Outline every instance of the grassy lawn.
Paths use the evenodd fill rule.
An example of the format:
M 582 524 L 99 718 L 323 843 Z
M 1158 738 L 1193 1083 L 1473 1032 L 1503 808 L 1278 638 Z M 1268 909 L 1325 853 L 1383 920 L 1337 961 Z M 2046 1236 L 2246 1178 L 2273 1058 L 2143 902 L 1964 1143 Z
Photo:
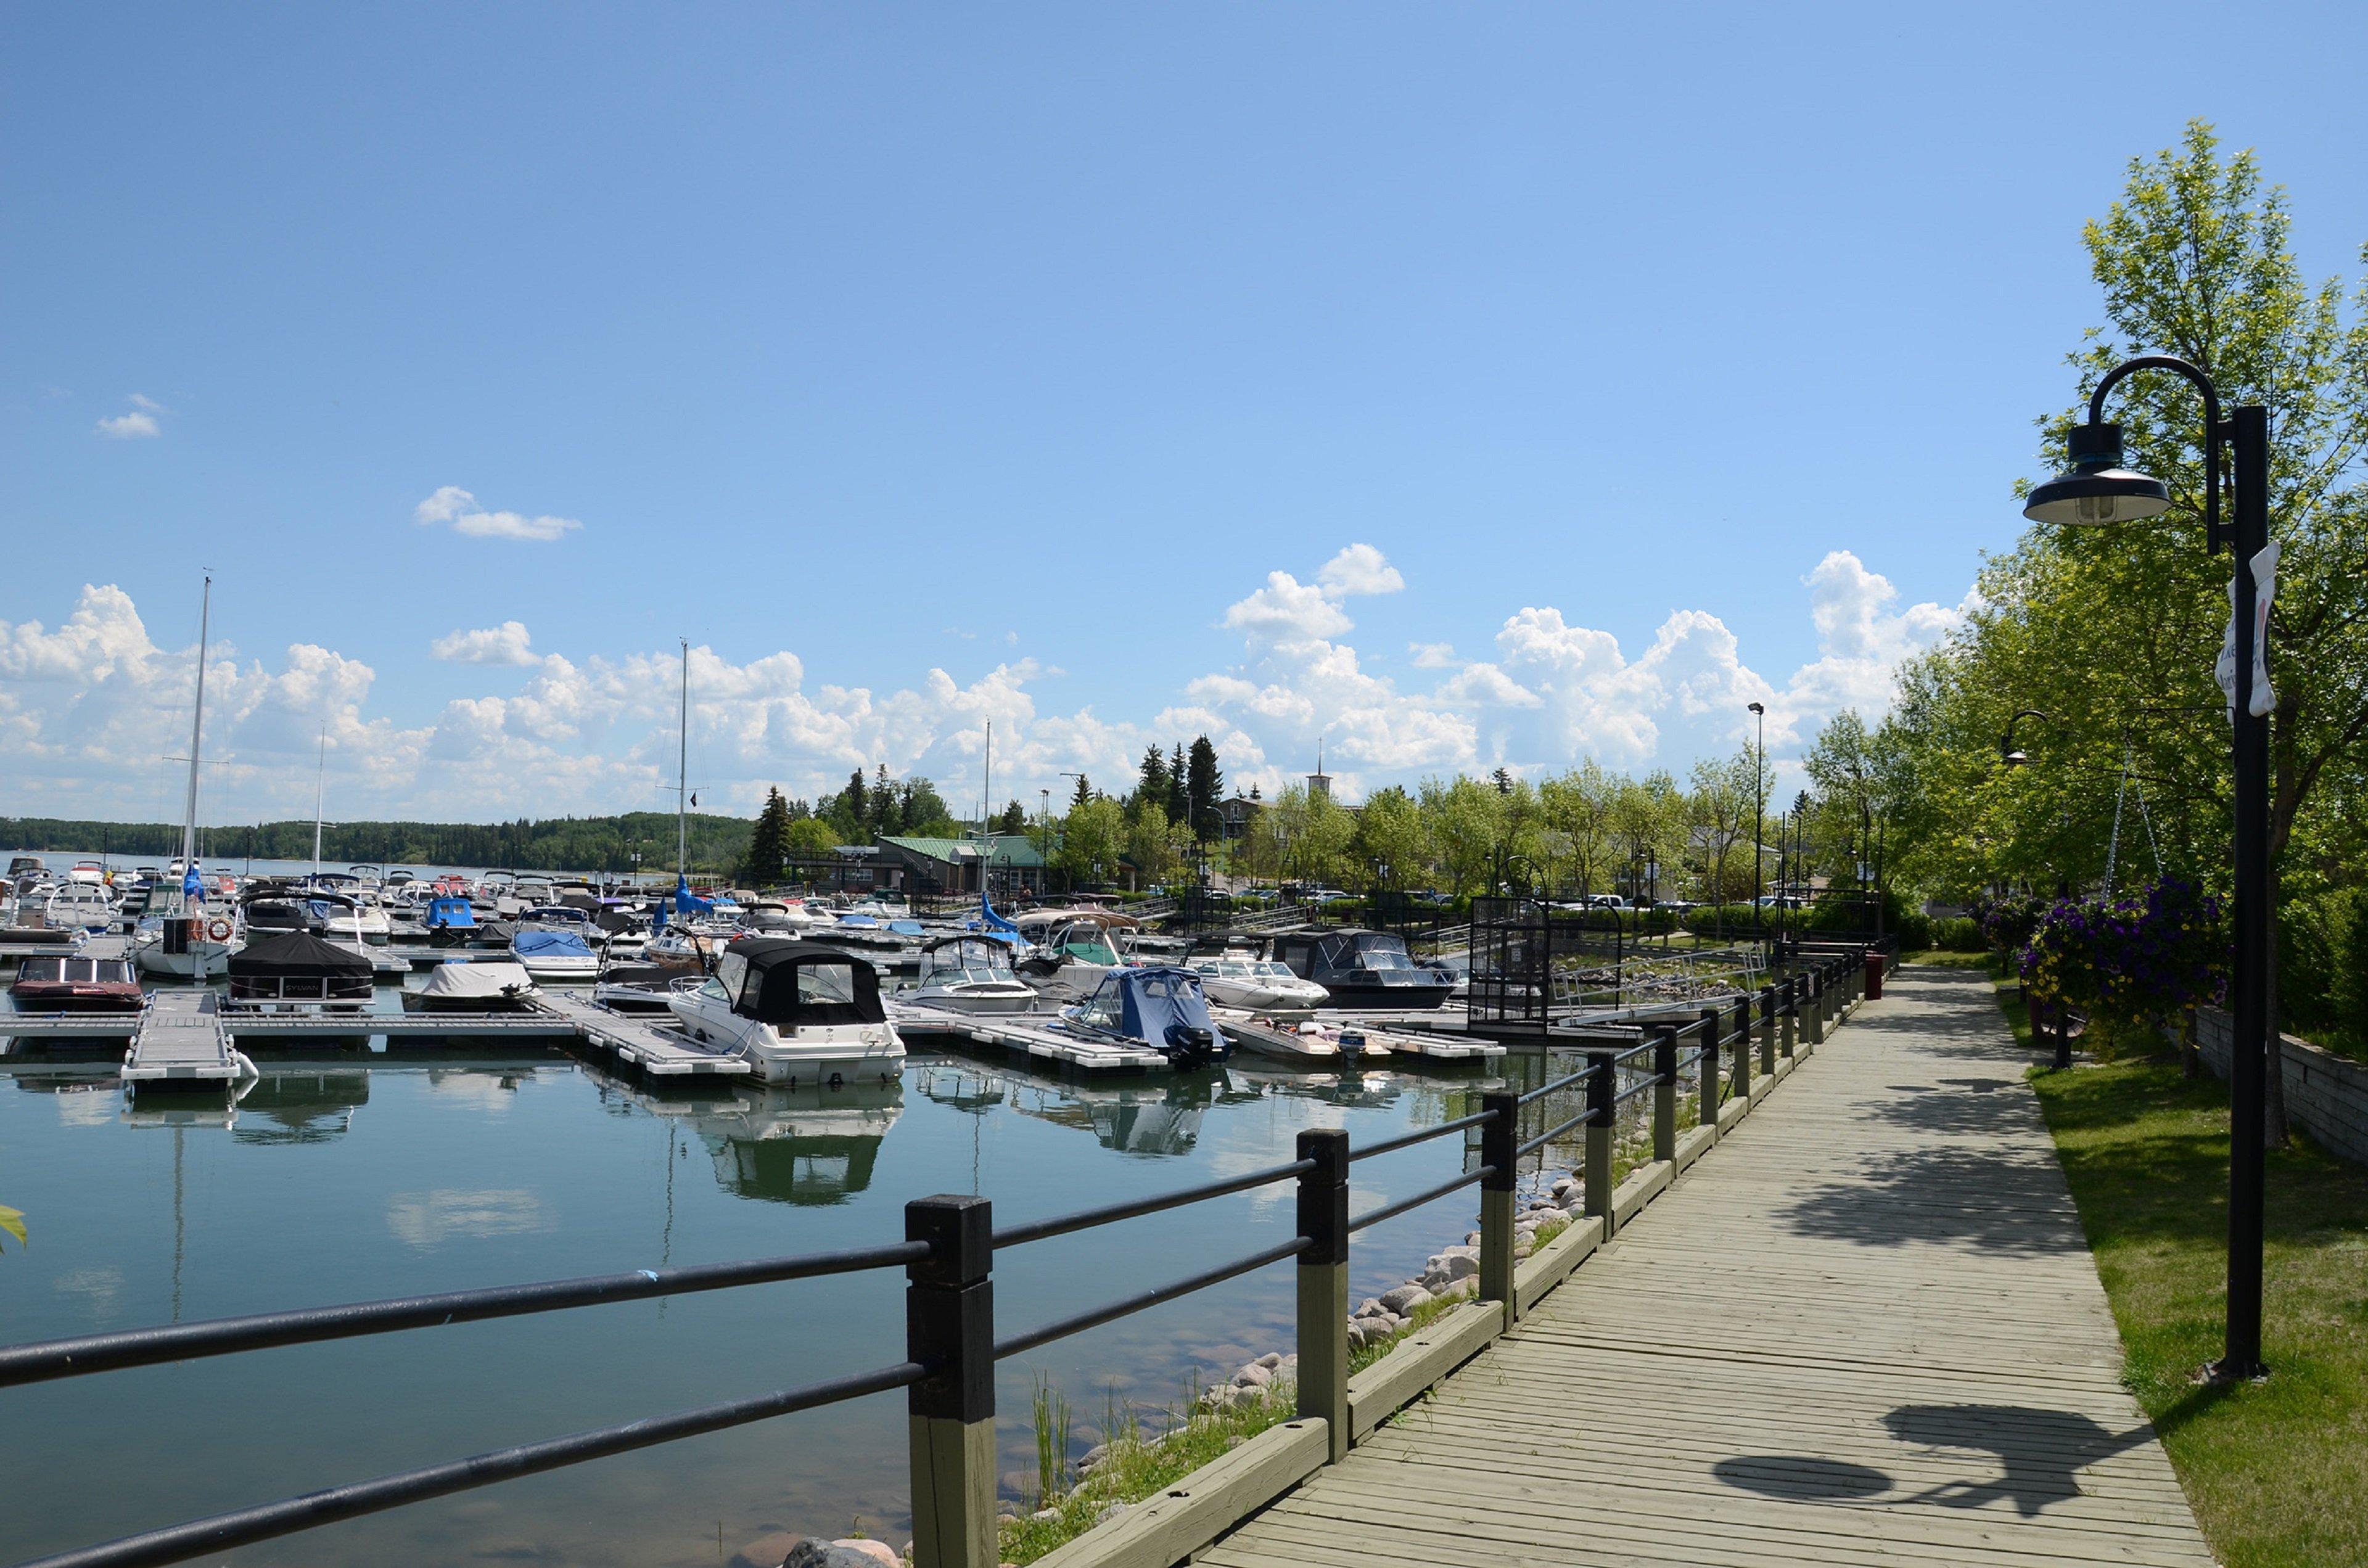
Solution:
M 2228 1118 L 2226 1086 L 2214 1078 L 2189 1081 L 2170 1057 L 2032 1073 L 2124 1343 L 2126 1381 L 2154 1421 L 2212 1547 L 2231 1568 L 2318 1568 L 2368 1563 L 2368 1170 L 2335 1159 L 2303 1140 L 2271 1155 L 2267 1172 L 2266 1353 L 2273 1372 L 2266 1383 L 2223 1390 L 2198 1385 L 2194 1374 L 2222 1350 Z M 2019 999 L 2000 998 L 2026 1040 Z

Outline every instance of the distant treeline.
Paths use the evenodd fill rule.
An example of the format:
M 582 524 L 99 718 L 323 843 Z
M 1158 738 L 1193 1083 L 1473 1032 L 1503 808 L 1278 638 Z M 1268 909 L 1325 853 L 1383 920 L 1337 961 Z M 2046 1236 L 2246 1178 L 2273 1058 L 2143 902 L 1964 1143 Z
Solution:
M 324 863 L 416 864 L 517 869 L 632 872 L 637 850 L 643 872 L 667 870 L 677 860 L 677 818 L 668 812 L 638 812 L 609 816 L 517 821 L 494 824 L 355 821 L 324 827 L 321 851 Z M 0 817 L 0 846 L 40 852 L 97 853 L 161 860 L 180 853 L 182 831 L 178 824 Z M 313 855 L 314 824 L 308 820 L 204 827 L 199 835 L 200 858 L 228 864 L 244 858 L 301 860 Z M 688 818 L 691 869 L 722 871 L 736 864 L 746 849 L 754 824 L 750 819 L 696 813 Z

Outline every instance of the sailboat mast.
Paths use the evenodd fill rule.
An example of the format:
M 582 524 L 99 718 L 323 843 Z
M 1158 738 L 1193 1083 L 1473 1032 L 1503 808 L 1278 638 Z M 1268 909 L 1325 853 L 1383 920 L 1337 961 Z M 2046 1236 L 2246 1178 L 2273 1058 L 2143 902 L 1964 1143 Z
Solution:
M 188 874 L 196 869 L 196 825 L 198 806 L 203 697 L 206 664 L 209 645 L 211 575 L 207 575 L 201 594 L 200 650 L 198 663 L 189 765 L 185 807 L 185 827 L 182 855 L 185 884 Z
M 990 828 L 990 819 L 992 790 L 992 721 L 986 721 L 985 732 L 982 806 L 980 835 L 983 856 L 981 863 L 981 891 L 984 897 L 988 885 L 993 856 L 993 840 Z
M 316 763 L 316 796 L 315 830 L 313 857 L 312 877 L 316 882 L 319 876 L 323 842 L 323 816 L 325 757 L 325 726 L 320 734 L 318 756 Z
M 681 642 L 682 655 L 681 697 L 679 705 L 678 767 L 678 883 L 687 883 L 687 821 L 688 641 L 684 638 Z

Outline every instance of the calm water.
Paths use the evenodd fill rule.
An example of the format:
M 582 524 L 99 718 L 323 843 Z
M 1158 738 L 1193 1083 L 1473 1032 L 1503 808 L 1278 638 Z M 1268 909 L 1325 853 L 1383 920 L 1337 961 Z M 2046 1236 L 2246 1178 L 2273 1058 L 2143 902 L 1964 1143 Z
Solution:
M 901 1204 L 933 1192 L 985 1192 L 1013 1220 L 1168 1189 L 1286 1158 L 1301 1128 L 1346 1127 L 1359 1142 L 1463 1114 L 1474 1080 L 1379 1072 L 1348 1083 L 1258 1069 L 1098 1087 L 962 1059 L 914 1056 L 900 1087 L 870 1093 L 659 1095 L 552 1050 L 261 1057 L 265 1077 L 233 1111 L 186 1098 L 131 1104 L 102 1062 L 0 1057 L 0 1201 L 24 1210 L 32 1242 L 0 1256 L 0 1338 L 10 1342 L 303 1304 L 877 1243 L 901 1235 Z M 901 1274 L 879 1272 L 264 1352 L 0 1392 L 0 1561 L 19 1558 L 327 1484 L 901 1360 Z M 771 1529 L 843 1533 L 852 1521 L 901 1543 L 908 1522 L 900 1392 L 380 1515 L 233 1555 L 239 1563 L 504 1561 L 606 1565 L 712 1565 Z M 1154 1409 L 1176 1401 L 1187 1380 L 1292 1344 L 1288 1263 L 1004 1364 L 998 1395 L 1007 1484 L 1033 1473 L 1028 1409 L 1036 1379 L 1050 1378 L 1077 1407 L 1081 1449 L 1110 1389 Z M 998 1327 L 1008 1332 L 1217 1263 L 1286 1234 L 1292 1208 L 1287 1185 L 1015 1250 L 996 1271 Z M 1359 1296 L 1393 1286 L 1473 1223 L 1467 1192 L 1358 1235 L 1353 1273 Z M 1358 1211 L 1444 1178 L 1465 1164 L 1463 1139 L 1356 1165 Z

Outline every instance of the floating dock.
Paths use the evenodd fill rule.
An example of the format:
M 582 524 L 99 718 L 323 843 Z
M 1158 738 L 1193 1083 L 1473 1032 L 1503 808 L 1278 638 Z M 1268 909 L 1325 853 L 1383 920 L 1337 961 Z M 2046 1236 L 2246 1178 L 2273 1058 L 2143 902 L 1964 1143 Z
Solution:
M 240 1074 L 240 1065 L 216 995 L 197 989 L 173 989 L 153 993 L 143 1012 L 131 1021 L 137 1026 L 120 1074 L 126 1083 L 164 1083 L 178 1085 L 226 1085 Z
M 1061 1028 L 1057 1016 L 1042 1014 L 970 1015 L 917 1004 L 890 1002 L 888 1008 L 891 1022 L 905 1037 L 971 1041 L 1021 1054 L 1040 1063 L 1090 1072 L 1139 1072 L 1172 1070 L 1165 1055 L 1146 1047 L 1121 1044 Z
M 652 1017 L 623 1014 L 567 992 L 543 991 L 538 998 L 540 1008 L 569 1025 L 582 1044 L 603 1051 L 651 1076 L 678 1080 L 698 1077 L 743 1078 L 754 1075 L 754 1064 L 744 1059 L 702 1049 L 679 1028 Z
M 1362 1036 L 1361 1060 L 1368 1064 L 1409 1058 L 1439 1064 L 1489 1066 L 1502 1060 L 1506 1046 L 1482 1037 L 1454 1036 L 1362 1022 L 1348 1015 L 1322 1015 L 1323 1021 L 1334 1033 Z M 1301 1032 L 1295 1019 L 1278 1019 L 1220 1009 L 1213 1014 L 1218 1024 L 1240 1050 L 1322 1071 L 1337 1070 L 1348 1064 L 1336 1037 Z

